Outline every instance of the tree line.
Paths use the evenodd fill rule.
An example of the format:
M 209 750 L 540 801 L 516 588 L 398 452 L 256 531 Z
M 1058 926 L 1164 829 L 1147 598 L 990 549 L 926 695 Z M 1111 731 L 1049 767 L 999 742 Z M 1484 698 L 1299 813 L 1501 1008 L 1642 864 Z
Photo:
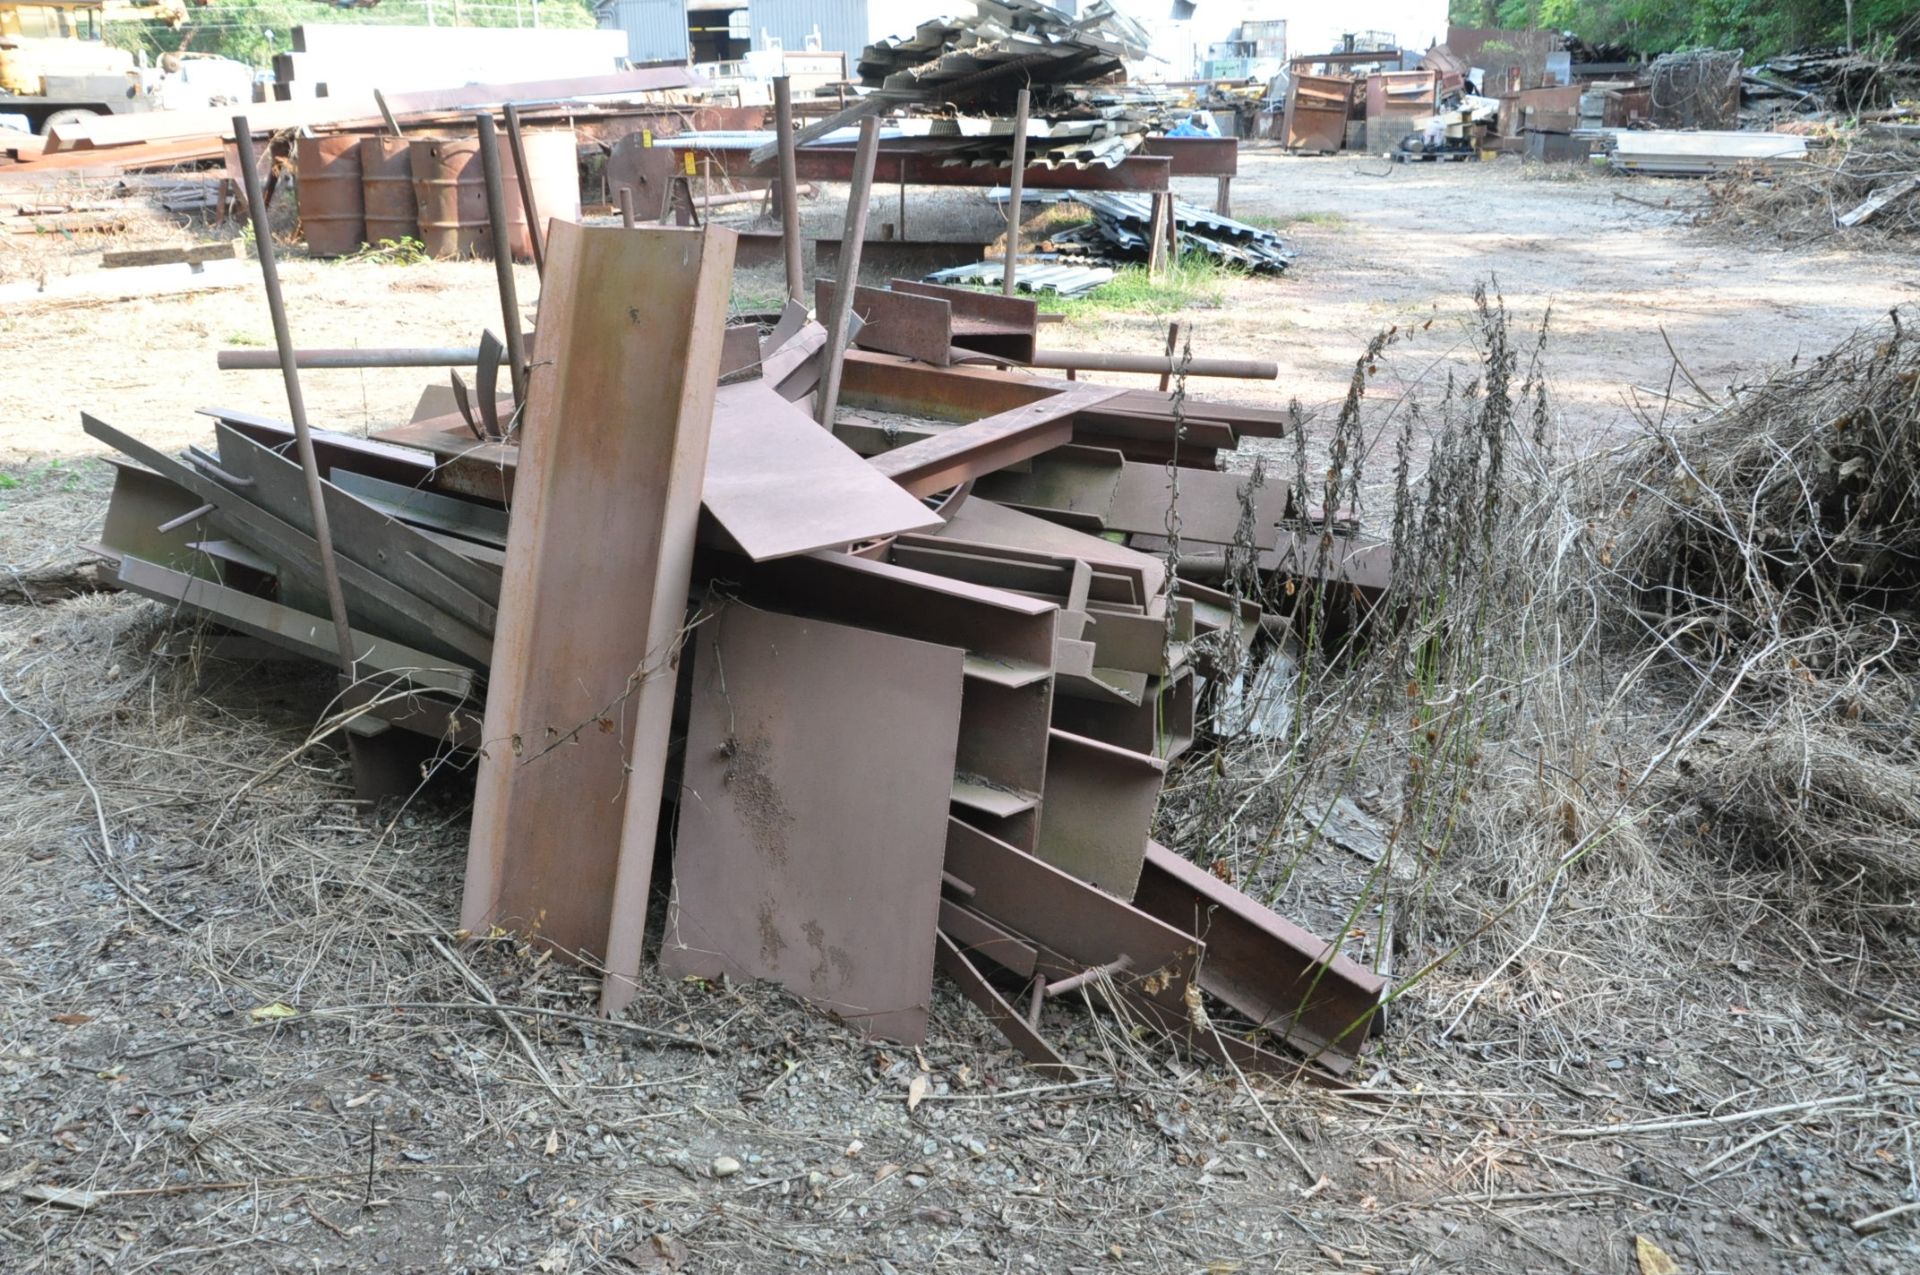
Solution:
M 1573 33 L 1589 43 L 1618 43 L 1648 54 L 1700 47 L 1745 49 L 1749 62 L 1802 49 L 1846 46 L 1850 20 L 1854 46 L 1869 53 L 1910 55 L 1920 48 L 1920 7 L 1912 0 L 1450 0 L 1449 21 L 1460 26 L 1555 30 Z

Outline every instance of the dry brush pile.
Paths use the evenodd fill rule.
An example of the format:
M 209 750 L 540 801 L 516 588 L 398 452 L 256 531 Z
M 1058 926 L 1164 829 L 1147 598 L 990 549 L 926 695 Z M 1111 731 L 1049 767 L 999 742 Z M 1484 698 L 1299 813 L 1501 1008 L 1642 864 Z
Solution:
M 1809 151 L 1807 159 L 1797 164 L 1736 169 L 1706 180 L 1706 200 L 1696 215 L 1697 222 L 1784 245 L 1805 244 L 1840 233 L 1884 239 L 1920 235 L 1920 144 L 1863 131 L 1836 133 L 1825 147 Z M 1885 204 L 1855 226 L 1842 226 L 1841 219 L 1881 193 L 1889 196 Z
M 1638 439 L 1608 456 L 1559 457 L 1544 368 L 1546 339 L 1518 341 L 1498 300 L 1480 297 L 1475 374 L 1451 379 L 1425 410 L 1411 393 L 1394 402 L 1371 451 L 1360 421 L 1378 370 L 1413 333 L 1385 333 L 1358 362 L 1324 472 L 1296 458 L 1297 495 L 1336 510 L 1382 488 L 1392 491 L 1393 581 L 1366 624 L 1351 628 L 1339 595 L 1307 594 L 1293 614 L 1297 659 L 1248 676 L 1268 702 L 1171 786 L 1163 837 L 1263 897 L 1292 903 L 1304 876 L 1324 887 L 1326 861 L 1349 863 L 1341 920 L 1350 932 L 1397 930 L 1399 947 L 1371 943 L 1375 962 L 1395 961 L 1396 996 L 1429 1002 L 1453 1028 L 1482 992 L 1534 945 L 1578 952 L 1600 980 L 1647 962 L 1665 916 L 1703 913 L 1737 934 L 1764 913 L 1876 954 L 1886 969 L 1907 958 L 1920 860 L 1920 755 L 1916 751 L 1920 538 L 1920 345 L 1899 323 L 1776 376 L 1685 427 L 1649 420 Z M 1351 850 L 1354 805 L 1373 829 L 1366 856 L 1324 853 L 1330 839 Z M 1394 446 L 1391 484 L 1366 473 L 1374 449 Z

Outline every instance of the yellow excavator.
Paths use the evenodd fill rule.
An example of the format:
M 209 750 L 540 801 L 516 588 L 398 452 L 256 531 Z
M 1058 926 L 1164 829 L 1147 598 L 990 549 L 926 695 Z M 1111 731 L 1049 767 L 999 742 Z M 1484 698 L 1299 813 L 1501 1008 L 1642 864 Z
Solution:
M 92 116 L 184 107 L 245 103 L 252 99 L 253 72 L 243 64 L 219 56 L 166 54 L 155 64 L 104 41 L 108 23 L 158 21 L 176 27 L 186 19 L 184 0 L 0 0 L 0 125 L 38 133 Z

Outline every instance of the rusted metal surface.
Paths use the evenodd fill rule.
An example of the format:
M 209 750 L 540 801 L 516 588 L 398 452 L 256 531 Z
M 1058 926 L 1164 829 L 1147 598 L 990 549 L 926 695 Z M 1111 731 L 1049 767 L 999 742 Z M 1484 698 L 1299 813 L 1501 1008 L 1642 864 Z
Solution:
M 1119 372 L 1149 374 L 1272 380 L 1278 377 L 1278 364 L 1269 360 L 1170 357 L 1164 355 L 1068 350 L 1036 350 L 1026 363 L 1038 369 Z
M 965 905 L 1010 931 L 1045 948 L 1059 976 L 1110 963 L 1122 955 L 1130 957 L 1133 980 L 1184 982 L 1203 961 L 1207 946 L 1188 932 L 1169 924 L 983 832 L 960 819 L 949 820 L 945 863 L 949 874 L 973 889 Z
M 1141 155 L 1169 159 L 1173 177 L 1231 177 L 1237 174 L 1237 155 L 1239 142 L 1237 138 L 1178 138 L 1161 136 L 1147 138 L 1136 153 Z
M 204 532 L 203 517 L 180 523 L 183 516 L 208 507 L 190 492 L 160 475 L 127 463 L 114 461 L 114 475 L 99 546 L 110 557 L 130 556 L 189 574 L 218 575 L 206 556 L 191 547 Z
M 1030 89 L 1023 88 L 1018 91 L 1009 172 L 1009 198 L 1007 208 L 1006 244 L 1003 271 L 1003 296 L 1015 296 L 1022 223 L 1022 195 L 1025 176 L 1030 102 Z M 901 164 L 901 181 L 905 185 L 905 170 Z
M 1054 168 L 1028 167 L 1023 184 L 1037 190 L 1166 191 L 1172 162 L 1162 157 L 1131 155 L 1114 167 Z M 906 185 L 991 187 L 1008 185 L 1012 174 L 1008 166 L 947 165 L 939 154 L 887 146 L 878 151 L 878 170 L 892 177 L 903 172 Z M 849 182 L 855 170 L 852 148 L 803 145 L 796 152 L 797 177 L 805 181 Z M 733 149 L 710 144 L 684 150 L 669 138 L 666 143 L 680 153 L 713 155 L 731 179 L 770 179 L 778 174 L 772 157 L 758 165 L 748 160 L 748 148 Z
M 732 604 L 699 631 L 671 896 L 660 964 L 668 976 L 767 978 L 879 1037 L 912 1044 L 924 1038 L 934 962 L 928 938 L 937 926 L 948 792 L 961 713 L 962 650 Z
M 410 142 L 410 163 L 418 211 L 419 237 L 430 256 L 448 258 L 491 255 L 487 195 L 477 136 L 413 138 Z M 539 208 L 551 220 L 572 221 L 578 217 L 578 179 L 573 130 L 529 130 L 522 136 Z M 523 210 L 516 201 L 508 201 L 506 209 L 514 260 L 532 261 L 532 244 Z M 503 172 L 518 180 L 505 139 L 495 138 Z
M 500 589 L 499 575 L 460 557 L 323 480 L 318 486 L 330 525 L 339 531 L 341 556 L 381 575 L 480 634 L 492 635 Z M 298 466 L 283 456 L 223 425 L 218 428 L 222 466 L 247 482 L 246 498 L 304 534 L 315 533 Z
M 1165 764 L 1153 757 L 1054 729 L 1049 732 L 1046 784 L 1043 796 L 1037 857 L 1123 900 L 1131 899 L 1140 873 L 1151 823 L 1165 772 Z
M 1094 533 L 1105 531 L 1113 520 L 1115 498 L 1125 461 L 1120 453 L 1103 447 L 1058 447 L 1023 471 L 998 472 L 983 479 L 978 488 L 979 495 L 1019 511 L 1049 519 L 1071 528 Z
M 883 476 L 810 419 L 802 409 L 782 398 L 764 378 L 721 387 L 716 397 L 711 448 L 703 487 L 705 506 L 740 552 L 758 562 L 939 525 L 939 516 Z
M 401 137 L 376 136 L 359 138 L 362 190 L 366 241 L 373 246 L 419 238 L 419 213 L 413 183 L 409 141 Z
M 1356 86 L 1355 81 L 1343 77 L 1321 76 L 1295 73 L 1290 83 L 1284 108 L 1283 127 L 1283 144 L 1286 148 L 1320 151 L 1338 151 L 1344 147 L 1347 123 Z
M 193 609 L 222 625 L 326 663 L 341 664 L 336 636 L 328 619 L 204 579 L 128 556 L 123 557 L 115 576 L 123 586 L 144 595 Z M 353 662 L 367 670 L 394 672 L 403 670 L 414 684 L 458 695 L 472 694 L 475 674 L 438 656 L 414 650 L 364 630 L 353 631 Z
M 526 400 L 527 365 L 512 257 L 514 250 L 503 171 L 511 166 L 512 155 L 497 134 L 491 112 L 477 116 L 477 139 L 487 218 L 488 254 L 495 262 L 497 284 L 507 345 L 510 379 L 516 408 Z M 495 393 L 485 374 L 488 367 L 488 341 L 483 335 L 479 353 L 483 375 L 480 393 L 483 410 L 491 405 Z M 527 255 L 531 256 L 532 250 L 524 206 L 519 210 Z M 488 438 L 503 436 L 494 413 L 489 413 Z
M 1135 903 L 1141 910 L 1206 941 L 1208 957 L 1199 974 L 1200 985 L 1274 1036 L 1337 1074 L 1349 1069 L 1370 1031 L 1386 982 L 1337 950 L 1336 946 L 1314 936 L 1158 843 L 1149 845 Z
M 863 320 L 856 342 L 863 348 L 908 357 L 942 367 L 949 362 L 953 343 L 953 323 L 951 307 L 943 300 L 857 285 L 854 291 L 853 308 Z M 835 305 L 838 285 L 834 280 L 818 279 L 815 284 L 815 311 L 828 314 Z
M 983 959 L 1022 978 L 1032 978 L 1039 955 L 1033 945 L 960 902 L 944 898 L 940 906 L 939 927 L 970 960 Z M 970 886 L 964 893 L 972 894 Z
M 589 229 L 557 219 L 552 226 L 528 403 L 527 445 L 522 450 L 474 803 L 462 923 L 475 932 L 501 924 L 575 956 L 605 956 L 604 1008 L 615 1010 L 628 1000 L 638 971 L 674 688 L 672 661 L 684 613 L 731 273 L 731 235 L 725 231 Z M 656 427 L 632 428 L 643 409 Z M 635 323 L 634 297 L 648 298 Z
M 355 670 L 349 618 L 344 599 L 333 540 L 320 490 L 321 481 L 309 431 L 301 384 L 292 354 L 293 344 L 279 280 L 271 226 L 254 153 L 254 146 L 245 115 L 233 117 L 234 135 L 243 157 L 243 182 L 289 406 L 312 532 L 317 549 L 317 562 L 337 640 L 336 647 L 342 668 L 350 677 Z
M 1195 706 L 1192 668 L 1183 666 L 1164 678 L 1151 679 L 1138 706 L 1113 699 L 1062 696 L 1055 701 L 1054 720 L 1058 726 L 1077 735 L 1170 762 L 1191 747 L 1195 736 Z
M 780 206 L 783 258 L 788 299 L 795 300 L 804 296 L 803 247 L 800 235 L 797 168 L 795 156 L 793 106 L 790 80 L 786 75 L 774 79 L 775 127 L 778 135 L 777 164 L 777 190 Z
M 941 932 L 936 935 L 936 960 L 941 971 L 952 978 L 969 1000 L 984 1012 L 1036 1070 L 1046 1075 L 1071 1076 L 1075 1072 L 1059 1054 L 994 987 L 948 934 Z
M 878 142 L 878 120 L 870 116 L 863 120 L 850 179 L 849 195 L 839 259 L 846 286 L 835 294 L 833 309 L 820 315 L 827 332 L 820 383 L 815 409 L 817 420 L 823 428 L 831 430 L 838 409 L 845 353 L 851 341 L 852 306 L 859 273 L 859 254 L 864 241 Z
M 361 161 L 361 137 L 349 135 L 296 138 L 295 152 L 301 228 L 310 252 L 318 256 L 342 256 L 357 252 L 366 241 L 366 218 Z
M 1093 565 L 1106 565 L 1135 574 L 1144 593 L 1157 596 L 1166 582 L 1166 568 L 1158 558 L 988 500 L 968 501 L 946 518 L 937 535 L 978 544 L 996 545 L 1078 559 Z
M 915 495 L 928 495 L 1031 458 L 1070 441 L 1075 412 L 1110 401 L 1121 392 L 1111 387 L 1079 385 L 1040 401 L 974 421 L 934 437 L 871 458 L 875 468 Z
M 1033 299 L 1006 295 L 996 297 L 986 292 L 894 278 L 889 285 L 891 290 L 946 300 L 952 309 L 953 344 L 957 347 L 1023 364 L 1032 358 L 1039 321 L 1037 304 Z
M 530 243 L 538 275 L 545 276 L 545 219 L 540 215 L 538 198 L 517 107 L 510 101 L 504 107 L 504 116 L 513 169 L 516 175 L 523 216 L 530 229 Z
M 432 472 L 431 459 L 414 450 L 325 430 L 312 430 L 310 434 L 323 476 L 332 476 L 334 469 L 344 469 L 408 486 L 420 486 Z M 250 412 L 220 408 L 201 409 L 203 413 L 256 441 L 282 451 L 295 442 L 292 426 Z

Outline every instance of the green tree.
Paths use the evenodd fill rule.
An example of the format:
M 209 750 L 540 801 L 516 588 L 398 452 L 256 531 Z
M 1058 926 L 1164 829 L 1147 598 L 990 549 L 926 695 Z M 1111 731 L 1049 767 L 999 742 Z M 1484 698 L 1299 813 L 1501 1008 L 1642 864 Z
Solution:
M 388 0 L 370 8 L 342 8 L 315 0 L 212 0 L 206 5 L 189 7 L 187 20 L 177 29 L 158 23 L 123 23 L 109 29 L 108 40 L 121 47 L 145 51 L 153 58 L 163 53 L 187 51 L 217 54 L 269 70 L 273 54 L 291 50 L 293 27 L 300 24 L 347 23 L 366 25 L 533 27 L 536 11 L 533 0 L 395 0 Z M 589 0 L 540 0 L 537 12 L 540 27 L 590 27 L 596 25 Z
M 1743 48 L 1753 60 L 1801 48 L 1843 45 L 1847 34 L 1848 0 L 1450 0 L 1449 19 L 1456 25 L 1516 29 L 1541 28 L 1569 31 L 1589 41 L 1619 41 L 1651 54 L 1689 47 Z M 1853 0 L 1853 27 L 1857 47 L 1909 51 L 1920 48 L 1920 7 L 1911 0 Z

